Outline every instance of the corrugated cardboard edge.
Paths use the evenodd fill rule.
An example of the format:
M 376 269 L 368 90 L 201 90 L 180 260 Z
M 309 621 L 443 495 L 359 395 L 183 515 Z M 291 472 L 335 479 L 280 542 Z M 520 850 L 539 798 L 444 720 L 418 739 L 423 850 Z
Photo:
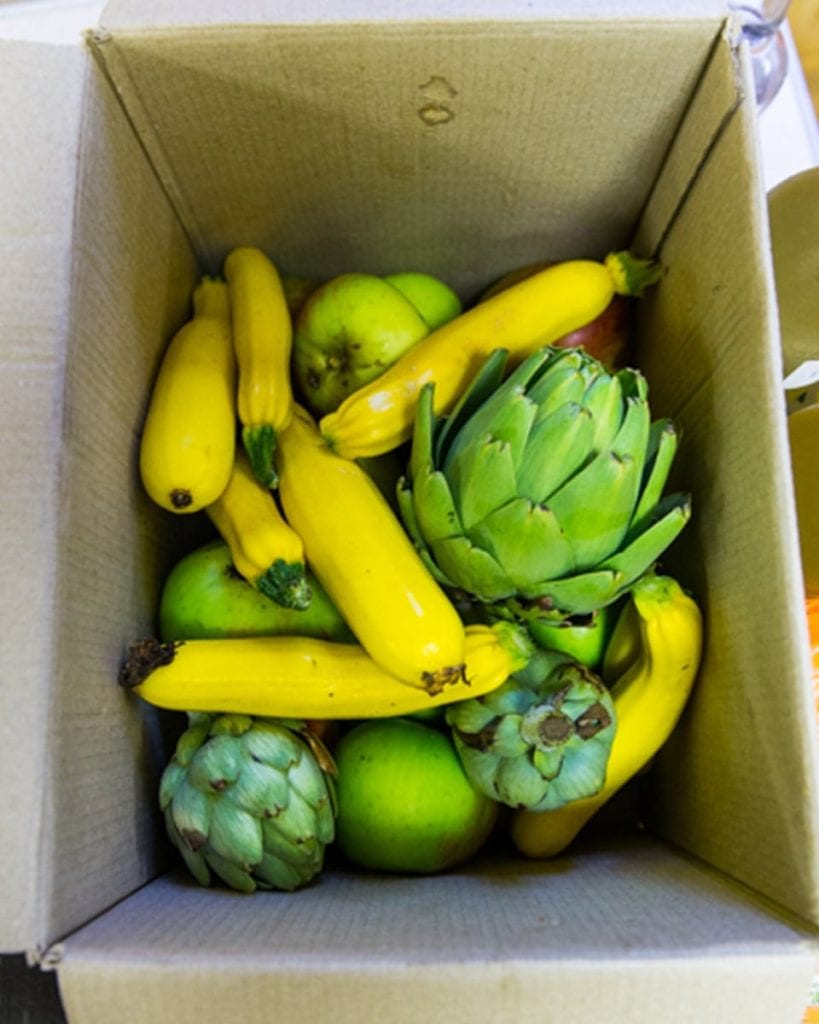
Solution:
M 11 953 L 26 949 L 35 960 L 42 935 L 43 817 L 47 810 L 50 770 L 49 727 L 53 681 L 58 519 L 60 489 L 63 361 L 69 324 L 71 248 L 84 67 L 81 54 L 73 48 L 26 42 L 0 43 L 4 121 L 1 138 L 0 259 L 5 297 L 0 304 L 0 338 L 3 348 L 0 381 L 0 464 L 5 485 L 2 523 L 4 560 L 3 615 L 0 646 L 4 677 L 0 693 L 0 774 L 8 783 L 3 813 L 3 871 L 0 880 L 0 948 Z M 49 466 L 43 478 L 35 478 L 28 470 L 36 464 Z
M 196 219 L 183 191 L 178 184 L 163 150 L 161 143 L 139 98 L 139 93 L 132 81 L 126 62 L 120 59 L 117 48 L 109 45 L 113 38 L 111 32 L 104 26 L 86 32 L 85 40 L 89 50 L 119 101 L 124 116 L 131 124 L 135 137 L 146 154 L 147 160 L 176 213 L 180 223 L 187 232 L 191 245 L 201 260 L 206 250 L 205 240 L 196 225 Z
M 654 189 L 648 199 L 636 230 L 632 246 L 635 252 L 656 256 L 663 242 L 708 156 L 723 130 L 742 102 L 744 94 L 744 84 L 737 51 L 738 31 L 735 22 L 726 19 L 722 33 L 716 38 L 713 51 L 664 163 Z

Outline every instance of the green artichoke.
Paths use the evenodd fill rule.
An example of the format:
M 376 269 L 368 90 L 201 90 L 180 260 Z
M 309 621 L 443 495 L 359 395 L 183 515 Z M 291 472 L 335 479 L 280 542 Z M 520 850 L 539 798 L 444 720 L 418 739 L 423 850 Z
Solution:
M 397 489 L 403 523 L 435 577 L 444 585 L 524 618 L 531 615 L 555 618 L 588 614 L 616 600 L 642 575 L 677 536 L 690 517 L 690 497 L 683 494 L 662 495 L 677 445 L 677 432 L 668 418 L 651 422 L 646 380 L 631 367 L 612 373 L 582 350 L 545 347 L 526 359 L 504 380 L 507 352 L 499 349 L 486 360 L 449 417 L 436 417 L 433 410 L 434 381 L 424 387 L 419 398 L 409 466 Z
M 335 829 L 335 796 L 331 756 L 298 723 L 233 714 L 191 714 L 189 727 L 182 735 L 161 779 L 159 797 L 169 836 L 199 884 L 210 885 L 211 871 L 231 887 L 242 892 L 252 892 L 259 888 L 291 891 L 307 883 L 322 870 L 325 846 L 333 840 Z
M 615 711 L 611 695 L 600 679 L 584 665 L 544 651 L 540 653 L 538 678 L 533 678 L 532 668 L 511 677 L 496 690 L 486 696 L 450 705 L 445 716 L 465 772 L 478 791 L 513 808 L 540 811 L 553 810 L 568 802 L 597 794 L 605 782 L 606 769 L 616 728 Z

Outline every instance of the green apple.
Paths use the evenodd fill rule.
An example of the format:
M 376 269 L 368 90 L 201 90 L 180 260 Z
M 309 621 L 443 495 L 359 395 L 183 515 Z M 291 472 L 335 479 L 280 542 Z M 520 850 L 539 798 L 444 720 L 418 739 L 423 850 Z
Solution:
M 307 579 L 313 595 L 309 608 L 303 611 L 284 608 L 262 594 L 240 576 L 232 563 L 228 545 L 218 538 L 201 546 L 178 561 L 169 574 L 162 590 L 159 606 L 159 634 L 163 641 L 187 639 L 271 635 L 295 635 L 312 636 L 340 642 L 353 642 L 353 634 L 315 577 L 307 569 Z
M 475 790 L 465 774 L 449 733 L 403 718 L 368 720 L 342 736 L 333 753 L 337 768 L 337 844 L 344 855 L 356 865 L 377 870 L 424 874 L 442 871 L 474 856 L 488 840 L 498 816 L 499 804 Z
M 409 271 L 384 276 L 384 280 L 393 285 L 414 305 L 428 325 L 430 331 L 434 330 L 458 316 L 462 311 L 462 304 L 457 294 L 444 282 L 435 276 L 420 272 Z
M 296 320 L 293 339 L 292 360 L 294 379 L 303 400 L 317 416 L 335 410 L 349 394 L 378 377 L 429 332 L 426 322 L 413 305 L 394 287 L 378 276 L 361 273 L 346 273 L 325 282 L 308 297 Z

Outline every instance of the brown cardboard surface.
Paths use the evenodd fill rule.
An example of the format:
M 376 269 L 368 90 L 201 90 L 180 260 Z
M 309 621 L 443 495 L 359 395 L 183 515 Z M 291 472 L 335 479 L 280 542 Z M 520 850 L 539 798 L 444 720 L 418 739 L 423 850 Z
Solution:
M 0 47 L 0 87 L 5 109 L 0 124 L 0 381 L 0 470 L 4 482 L 2 505 L 3 586 L 0 592 L 0 665 L 0 775 L 9 781 L 3 814 L 3 869 L 0 878 L 0 951 L 19 951 L 40 939 L 37 894 L 43 868 L 42 817 L 50 757 L 47 729 L 54 652 L 50 637 L 55 615 L 55 577 L 61 449 L 61 382 L 70 280 L 70 254 L 78 130 L 81 110 L 82 62 L 78 53 L 35 44 L 3 43 Z M 42 471 L 30 473 L 33 464 Z
M 703 72 L 684 118 L 680 125 L 643 211 L 632 241 L 633 250 L 643 254 L 656 255 L 678 212 L 713 146 L 742 99 L 743 93 L 740 67 L 733 48 L 730 25 L 726 25 Z
M 640 358 L 652 379 L 657 405 L 679 418 L 684 434 L 676 480 L 696 480 L 694 518 L 669 560 L 705 605 L 708 637 L 701 680 L 684 721 L 661 759 L 658 812 L 664 834 L 804 917 L 819 921 L 819 782 L 816 729 L 801 573 L 790 481 L 780 351 L 766 340 L 777 335 L 775 296 L 771 285 L 768 235 L 751 112 L 743 105 L 712 150 L 661 250 L 668 275 L 644 307 L 649 314 Z M 652 347 L 662 331 L 674 345 Z
M 158 880 L 69 939 L 58 974 L 70 1024 L 108 1024 L 114 1006 L 119 1024 L 189 1024 L 236 1019 L 255 1024 L 281 1019 L 298 1024 L 343 1024 L 380 1019 L 401 1024 L 513 1021 L 522 1024 L 576 1024 L 599 1019 L 611 1024 L 794 1024 L 802 1008 L 816 954 L 800 929 L 775 917 L 711 871 L 643 837 L 583 846 L 573 854 L 544 865 L 490 859 L 464 872 L 416 879 L 332 871 L 311 887 L 294 894 L 268 894 L 247 898 L 222 891 L 204 892 L 178 874 Z
M 206 27 L 184 33 L 143 29 L 99 36 L 97 47 L 206 265 L 216 270 L 230 245 L 253 242 L 274 253 L 282 269 L 324 278 L 348 269 L 383 272 L 407 269 L 407 261 L 445 278 L 467 295 L 502 272 L 533 258 L 601 254 L 630 237 L 714 41 L 715 21 L 627 25 L 590 21 L 388 25 L 361 30 L 335 26 Z M 486 223 L 493 223 L 489 246 Z

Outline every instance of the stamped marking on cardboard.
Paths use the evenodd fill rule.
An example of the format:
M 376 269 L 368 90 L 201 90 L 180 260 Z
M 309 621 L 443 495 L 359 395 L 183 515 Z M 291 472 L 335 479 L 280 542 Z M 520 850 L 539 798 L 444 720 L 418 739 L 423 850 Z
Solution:
M 449 122 L 455 117 L 455 112 L 452 107 L 451 102 L 458 93 L 445 76 L 439 75 L 431 75 L 427 82 L 419 87 L 425 101 L 418 110 L 418 115 L 427 126 L 435 126 Z

